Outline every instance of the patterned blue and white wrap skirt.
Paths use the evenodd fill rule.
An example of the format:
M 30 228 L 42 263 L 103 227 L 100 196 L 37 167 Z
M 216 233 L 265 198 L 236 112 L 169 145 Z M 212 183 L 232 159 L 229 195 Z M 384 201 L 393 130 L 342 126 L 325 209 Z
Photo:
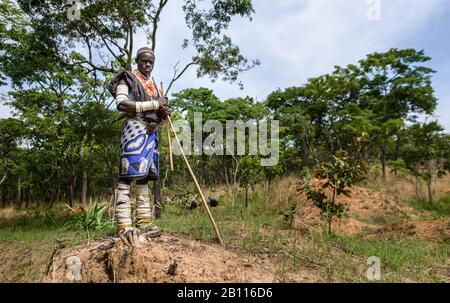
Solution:
M 121 136 L 120 170 L 120 177 L 131 179 L 144 179 L 148 177 L 153 180 L 158 178 L 159 148 L 159 142 L 157 132 L 155 129 L 151 134 L 147 134 L 147 126 L 143 122 L 128 118 L 123 125 Z

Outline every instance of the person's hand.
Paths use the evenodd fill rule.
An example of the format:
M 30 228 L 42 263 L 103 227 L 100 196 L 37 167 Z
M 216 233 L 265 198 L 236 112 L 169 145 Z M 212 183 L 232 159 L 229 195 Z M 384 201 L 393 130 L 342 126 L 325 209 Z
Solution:
M 168 97 L 165 96 L 157 98 L 157 100 L 159 104 L 160 108 L 166 106 L 168 106 Z
M 159 104 L 159 108 L 164 119 L 171 114 L 170 107 L 169 108 L 168 98 L 165 96 L 157 99 L 157 100 Z

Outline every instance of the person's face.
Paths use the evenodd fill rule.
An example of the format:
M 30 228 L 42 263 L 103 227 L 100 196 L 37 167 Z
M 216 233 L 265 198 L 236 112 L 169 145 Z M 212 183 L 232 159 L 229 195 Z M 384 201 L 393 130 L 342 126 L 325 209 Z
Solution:
M 143 74 L 148 77 L 151 73 L 154 67 L 155 59 L 154 55 L 149 53 L 142 53 L 137 59 L 138 70 Z

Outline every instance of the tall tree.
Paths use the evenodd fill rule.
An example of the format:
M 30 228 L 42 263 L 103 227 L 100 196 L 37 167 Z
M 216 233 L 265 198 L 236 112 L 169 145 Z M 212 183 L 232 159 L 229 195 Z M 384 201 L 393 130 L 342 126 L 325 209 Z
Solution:
M 0 48 L 1 63 L 0 74 L 4 78 L 10 78 L 15 89 L 28 85 L 40 85 L 40 90 L 54 89 L 60 104 L 59 113 L 65 109 L 69 86 L 73 93 L 84 92 L 79 83 L 48 83 L 48 79 L 54 79 L 55 73 L 71 75 L 74 70 L 80 70 L 93 79 L 107 79 L 122 69 L 131 70 L 138 31 L 144 32 L 148 42 L 153 50 L 157 49 L 158 41 L 157 36 L 161 19 L 168 0 L 117 1 L 113 0 L 80 0 L 81 5 L 80 18 L 68 18 L 74 7 L 62 0 L 36 1 L 19 0 L 15 2 L 7 0 L 0 8 L 0 14 L 7 11 L 9 26 L 0 28 L 0 39 L 9 41 L 7 46 Z M 254 11 L 251 0 L 215 0 L 200 4 L 196 1 L 186 0 L 179 3 L 185 15 L 185 22 L 192 35 L 183 41 L 172 41 L 174 45 L 182 42 L 182 48 L 190 47 L 193 51 L 191 61 L 182 66 L 175 65 L 173 77 L 168 85 L 167 90 L 191 67 L 197 67 L 197 76 L 208 76 L 214 81 L 218 79 L 233 82 L 237 81 L 239 73 L 258 65 L 260 61 L 247 59 L 225 33 L 231 23 L 232 17 L 237 16 L 251 19 L 251 15 Z M 19 30 L 9 31 L 14 20 L 13 12 L 21 15 L 26 22 Z M 83 170 L 83 192 L 86 193 L 86 170 Z M 83 49 L 83 53 L 75 51 L 75 47 Z M 84 153 L 85 149 L 80 147 L 80 153 Z M 95 92 L 88 97 L 95 98 Z
M 379 128 L 378 140 L 380 145 L 380 159 L 382 167 L 383 178 L 386 179 L 386 162 L 387 144 L 388 140 L 400 130 L 404 120 L 414 120 L 417 114 L 425 113 L 430 114 L 434 111 L 437 101 L 434 95 L 434 91 L 431 84 L 431 78 L 434 73 L 432 69 L 425 66 L 424 64 L 432 59 L 424 54 L 424 52 L 411 49 L 397 50 L 399 49 L 392 49 L 384 53 L 374 53 L 369 55 L 358 63 L 362 71 L 362 80 L 364 84 L 364 92 L 361 106 L 368 109 L 376 114 L 375 119 L 375 123 Z
M 73 8 L 63 0 L 35 1 L 18 0 L 19 5 L 29 23 L 29 32 L 48 52 L 48 56 L 52 55 L 70 65 L 82 66 L 88 73 L 95 72 L 116 73 L 121 69 L 130 70 L 135 49 L 137 30 L 143 31 L 151 48 L 155 50 L 157 46 L 157 36 L 162 16 L 168 0 L 141 0 L 137 1 L 93 0 L 80 0 L 81 8 L 79 19 L 67 17 Z M 191 46 L 194 51 L 191 61 L 183 67 L 175 67 L 173 78 L 169 84 L 168 88 L 183 75 L 186 70 L 192 66 L 197 66 L 197 76 L 209 76 L 213 80 L 220 78 L 227 81 L 236 81 L 239 73 L 260 64 L 257 60 L 250 60 L 243 56 L 238 48 L 227 35 L 223 33 L 229 26 L 233 16 L 239 16 L 249 18 L 254 11 L 251 0 L 213 0 L 206 4 L 200 5 L 197 1 L 185 0 L 180 3 L 185 15 L 186 26 L 191 30 L 193 36 L 183 41 L 173 41 L 173 45 L 182 42 L 184 48 Z M 76 45 L 87 51 L 84 55 L 73 50 Z M 9 62 L 14 62 L 13 57 Z

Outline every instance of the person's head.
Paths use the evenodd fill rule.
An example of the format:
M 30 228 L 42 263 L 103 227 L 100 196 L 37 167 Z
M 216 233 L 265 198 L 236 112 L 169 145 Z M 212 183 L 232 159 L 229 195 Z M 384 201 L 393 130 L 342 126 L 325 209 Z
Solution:
M 138 69 L 141 73 L 147 77 L 149 77 L 154 67 L 155 60 L 155 56 L 153 51 L 149 48 L 147 47 L 143 47 L 138 50 L 136 58 L 136 62 L 138 67 Z

